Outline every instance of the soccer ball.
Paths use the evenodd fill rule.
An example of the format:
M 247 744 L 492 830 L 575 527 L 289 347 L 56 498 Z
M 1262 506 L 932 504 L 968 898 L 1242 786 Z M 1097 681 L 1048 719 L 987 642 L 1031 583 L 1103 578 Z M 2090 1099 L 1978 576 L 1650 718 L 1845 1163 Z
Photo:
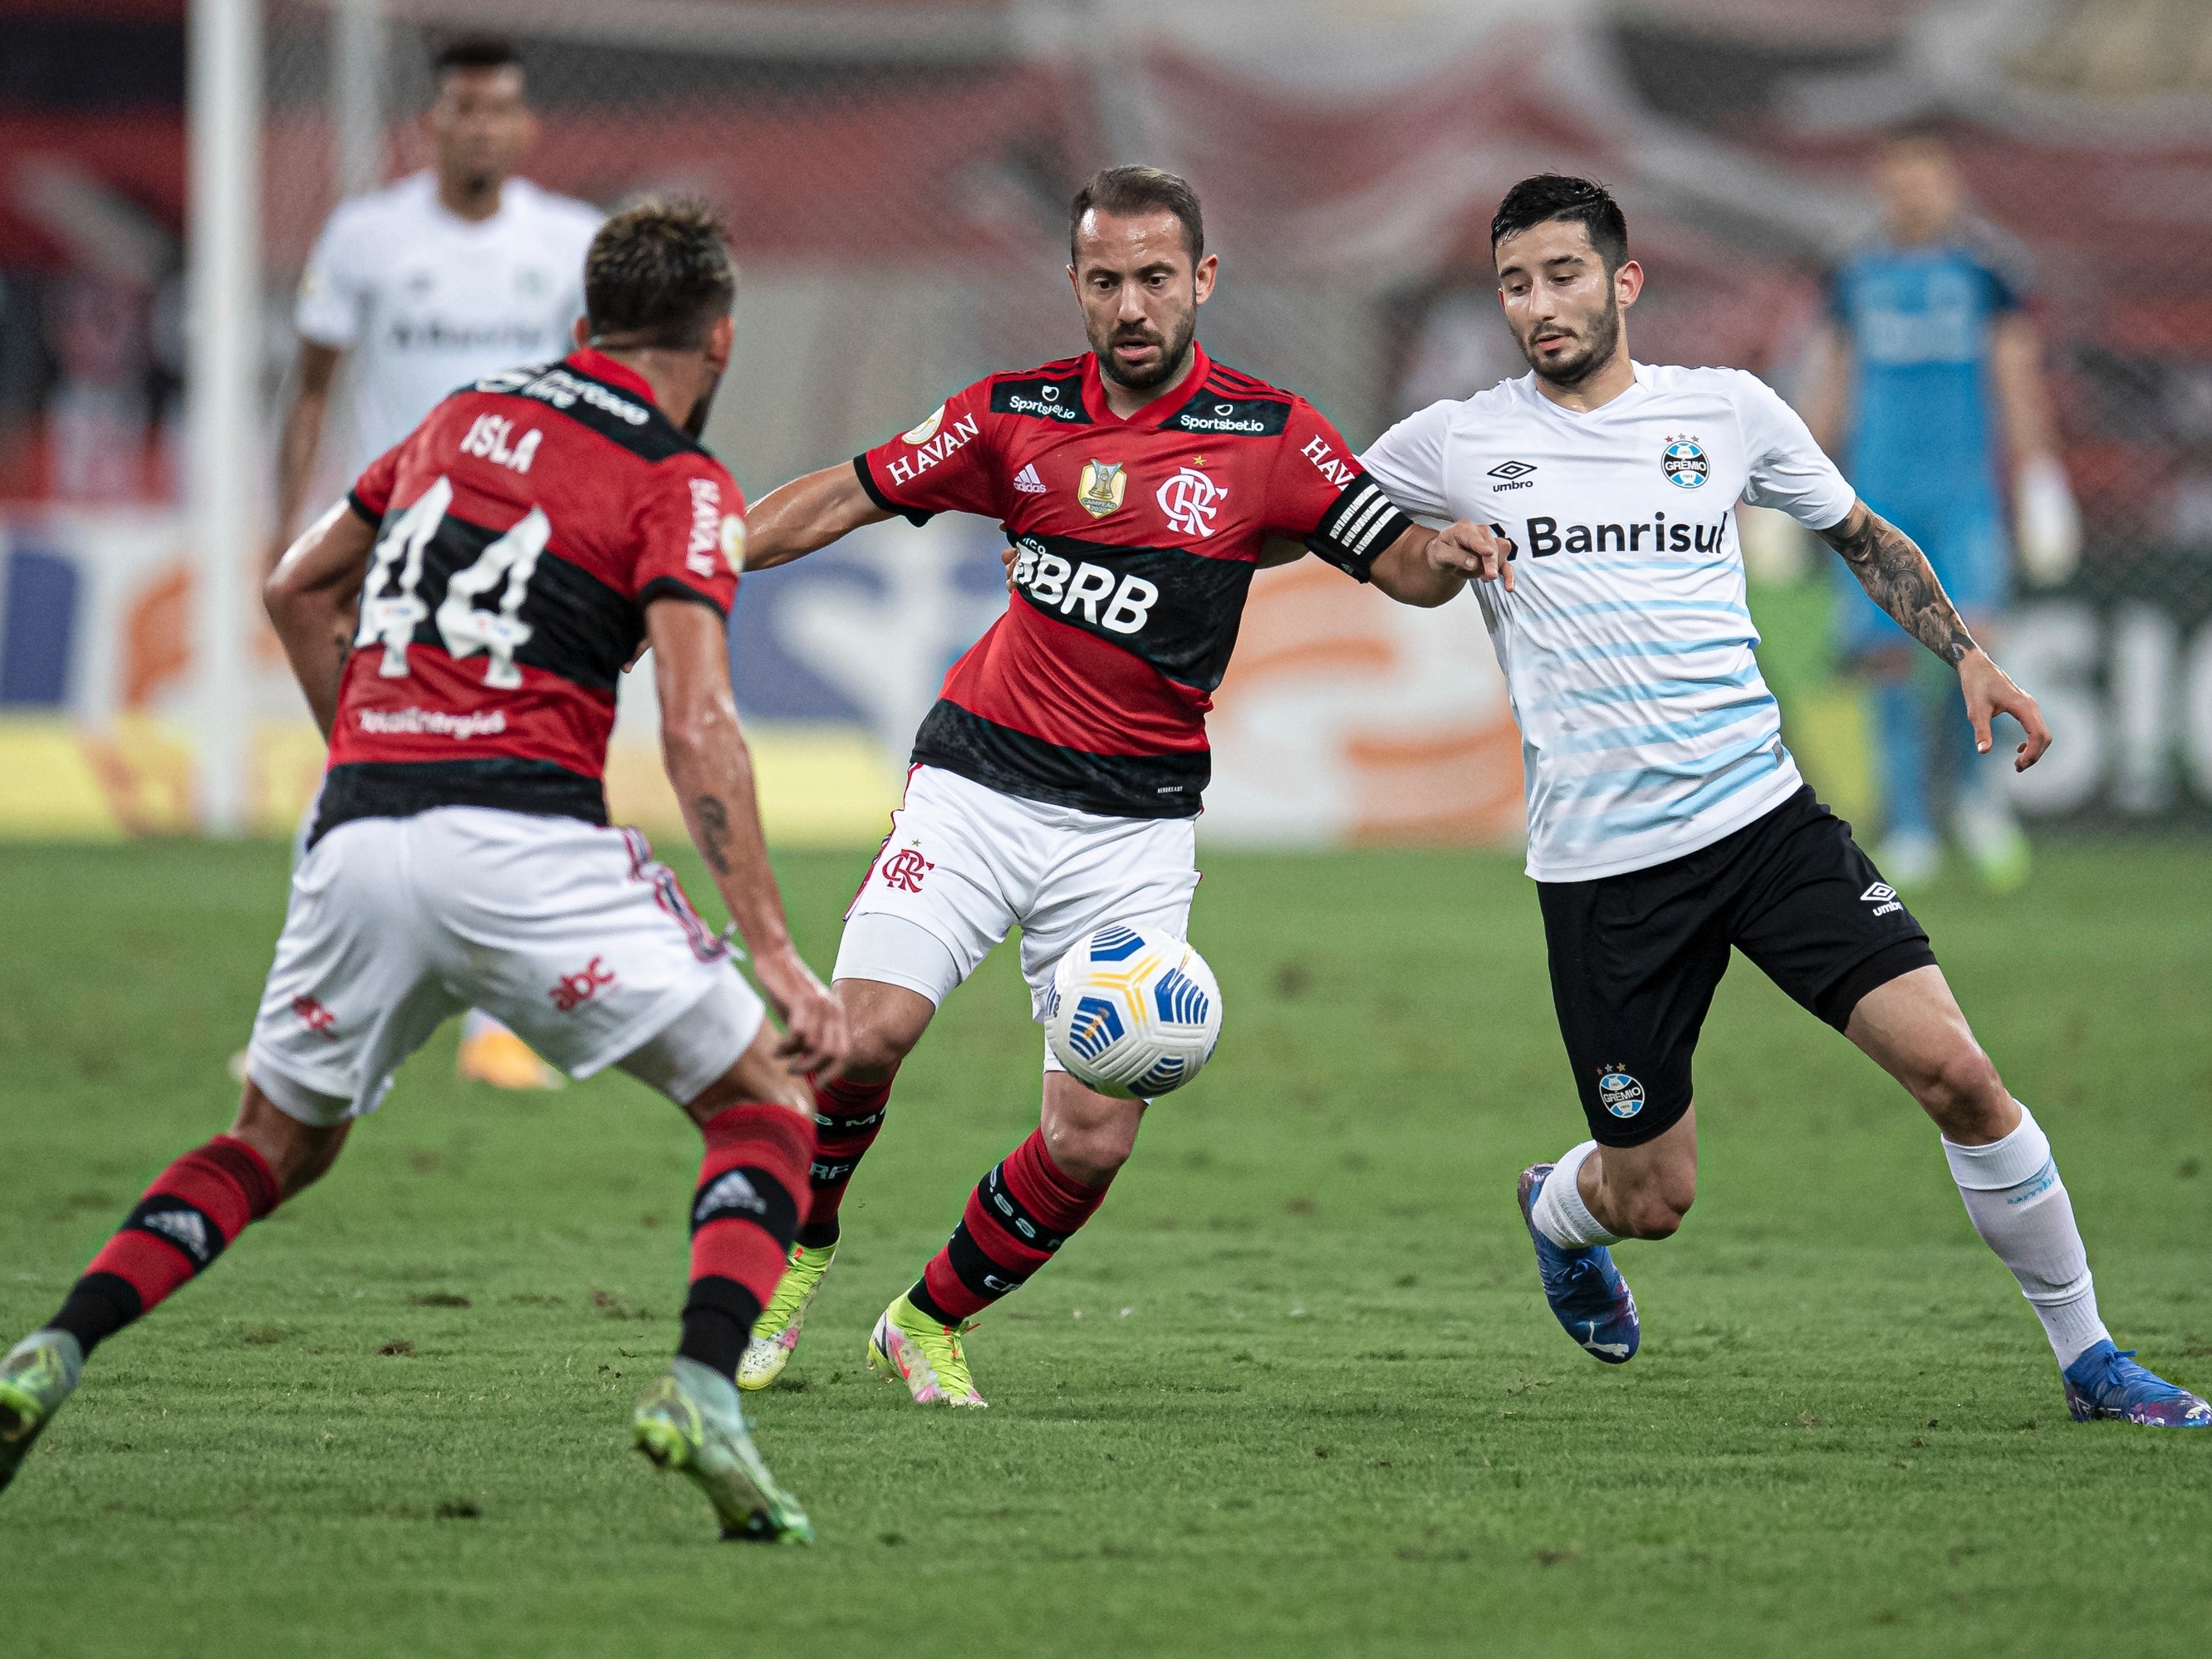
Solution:
M 1119 1098 L 1148 1098 L 1166 1093 L 1188 1082 L 1212 1055 L 1223 1024 L 1220 994 L 1210 969 L 1194 948 L 1163 931 L 1115 923 L 1097 929 L 1070 949 L 1056 966 L 1043 1019 L 1053 1054 L 1073 1076 L 1096 1091 Z

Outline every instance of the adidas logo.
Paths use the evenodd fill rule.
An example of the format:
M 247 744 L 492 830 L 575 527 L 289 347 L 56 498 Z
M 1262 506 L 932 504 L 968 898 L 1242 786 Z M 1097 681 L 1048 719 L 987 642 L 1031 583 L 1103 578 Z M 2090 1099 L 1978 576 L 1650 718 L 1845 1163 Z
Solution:
M 742 1170 L 732 1170 L 718 1179 L 699 1197 L 693 1213 L 693 1225 L 697 1226 L 723 1212 L 741 1210 L 757 1215 L 766 1215 L 767 1206 Z
M 153 1212 L 142 1218 L 142 1226 L 166 1237 L 185 1250 L 198 1262 L 204 1266 L 210 1255 L 206 1221 L 198 1212 L 186 1209 Z
M 1033 464 L 1024 465 L 1013 479 L 1013 488 L 1020 493 L 1040 494 L 1047 493 L 1047 488 L 1041 480 Z

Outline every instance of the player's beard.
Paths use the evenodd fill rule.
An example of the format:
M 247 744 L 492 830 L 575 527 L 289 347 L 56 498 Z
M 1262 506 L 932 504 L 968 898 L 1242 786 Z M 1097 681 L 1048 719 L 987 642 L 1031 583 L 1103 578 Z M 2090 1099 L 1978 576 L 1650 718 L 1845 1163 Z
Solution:
M 699 395 L 684 424 L 683 430 L 696 441 L 702 438 L 713 402 L 718 390 L 721 376 L 718 374 L 711 378 Z
M 1542 380 L 1564 388 L 1577 387 L 1611 361 L 1620 346 L 1622 330 L 1622 313 L 1617 299 L 1608 292 L 1606 307 L 1583 334 L 1583 349 L 1563 362 L 1555 362 L 1548 368 L 1540 366 L 1534 350 L 1533 338 L 1520 343 L 1525 359 Z
M 1161 336 L 1147 325 L 1116 325 L 1103 341 L 1094 333 L 1090 339 L 1103 374 L 1130 392 L 1148 392 L 1167 382 L 1179 371 L 1195 333 L 1195 307 L 1183 312 L 1173 334 L 1150 368 L 1133 372 L 1122 368 L 1112 355 L 1114 346 L 1124 343 L 1160 343 Z

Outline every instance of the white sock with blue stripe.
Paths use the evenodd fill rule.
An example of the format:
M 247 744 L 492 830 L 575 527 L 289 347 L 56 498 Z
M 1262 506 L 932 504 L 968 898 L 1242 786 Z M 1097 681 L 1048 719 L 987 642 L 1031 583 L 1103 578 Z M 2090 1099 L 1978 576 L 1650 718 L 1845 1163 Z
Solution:
M 2013 1273 L 2042 1323 L 2062 1369 L 2109 1334 L 2098 1315 L 2094 1283 L 2066 1188 L 2059 1177 L 2046 1136 L 2023 1104 L 2021 1122 L 2008 1136 L 1986 1146 L 1968 1146 L 1942 1141 L 1949 1166 L 1976 1231 Z

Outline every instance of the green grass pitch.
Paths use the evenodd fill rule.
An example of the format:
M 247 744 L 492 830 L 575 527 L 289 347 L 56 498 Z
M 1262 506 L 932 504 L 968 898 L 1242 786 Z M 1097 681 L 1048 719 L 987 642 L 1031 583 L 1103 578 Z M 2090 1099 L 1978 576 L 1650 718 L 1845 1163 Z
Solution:
M 1576 1351 L 1544 1310 L 1511 1194 L 1517 1170 L 1581 1138 L 1549 1003 L 1534 890 L 1504 856 L 1368 851 L 1316 857 L 1208 855 L 1194 928 L 1225 988 L 1228 1035 L 1206 1075 L 1158 1107 L 1101 1218 L 970 1339 L 988 1412 L 925 1414 L 860 1364 L 868 1324 L 951 1228 L 970 1183 L 1035 1123 L 1039 1046 L 1007 951 L 952 999 L 911 1066 L 847 1208 L 847 1242 L 787 1382 L 757 1402 L 766 1455 L 811 1506 L 822 1540 L 811 1553 L 717 1544 L 702 1501 L 625 1450 L 629 1407 L 673 1345 L 697 1139 L 673 1110 L 619 1076 L 528 1097 L 457 1085 L 448 1028 L 320 1186 L 246 1237 L 204 1280 L 96 1355 L 87 1384 L 0 1502 L 0 1648 L 21 1656 L 945 1654 L 2186 1654 L 2212 1642 L 2212 1438 L 2069 1422 L 2041 1334 L 2010 1279 L 1972 1236 L 1929 1127 L 1886 1079 L 1740 961 L 1721 993 L 1699 1059 L 1704 1193 L 1680 1238 L 1622 1252 L 1646 1319 L 1643 1354 L 1612 1370 Z M 0 1328 L 35 1325 L 164 1161 L 228 1122 L 227 1055 L 241 1042 L 283 909 L 283 849 L 179 845 L 0 853 Z M 2201 845 L 2061 847 L 2016 900 L 1950 891 L 1917 905 L 1980 1035 L 2058 1146 L 2115 1334 L 2166 1375 L 2212 1389 L 2212 883 Z M 782 861 L 803 946 L 825 966 L 860 857 L 817 854 Z

